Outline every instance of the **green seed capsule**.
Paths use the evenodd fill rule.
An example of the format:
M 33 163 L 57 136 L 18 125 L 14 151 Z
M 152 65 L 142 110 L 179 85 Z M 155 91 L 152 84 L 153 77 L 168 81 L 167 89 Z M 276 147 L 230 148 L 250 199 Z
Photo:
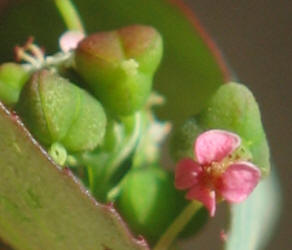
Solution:
M 135 169 L 130 172 L 123 183 L 121 193 L 116 202 L 119 211 L 126 220 L 132 230 L 133 230 L 138 234 L 144 235 L 147 240 L 151 244 L 155 243 L 186 205 L 186 201 L 183 196 L 182 192 L 177 191 L 174 186 L 174 180 L 172 175 L 164 170 L 155 167 Z M 207 216 L 206 212 L 202 211 L 192 219 L 189 226 L 187 226 L 187 231 L 182 232 L 182 236 L 190 235 L 190 229 L 192 233 L 196 232 L 206 222 Z
M 76 52 L 76 69 L 89 85 L 94 94 L 104 104 L 105 108 L 114 115 L 129 115 L 140 109 L 144 105 L 152 87 L 152 78 L 160 62 L 162 55 L 162 39 L 159 33 L 151 27 L 138 25 L 123 28 L 116 31 L 97 33 L 89 36 L 79 43 Z
M 146 169 L 138 169 L 130 173 L 127 177 L 122 187 L 122 192 L 117 202 L 118 209 L 134 231 L 145 236 L 149 242 L 155 242 L 158 238 L 166 229 L 180 209 L 181 204 L 177 201 L 179 194 L 179 192 L 175 190 L 171 176 L 166 172 L 157 168 L 148 168 Z
M 92 97 L 85 91 L 72 84 L 67 80 L 54 73 L 44 70 L 34 74 L 21 93 L 20 99 L 15 109 L 23 119 L 26 125 L 35 137 L 44 145 L 49 146 L 53 143 L 57 142 L 64 146 L 68 151 L 72 152 L 90 150 L 94 149 L 97 145 L 101 143 L 105 133 L 106 117 L 103 109 L 99 102 Z
M 210 100 L 207 106 L 200 114 L 197 119 L 200 126 L 209 129 L 213 128 L 218 129 L 225 129 L 234 132 L 239 135 L 243 141 L 243 145 L 251 152 L 253 162 L 261 169 L 263 176 L 267 175 L 270 169 L 269 150 L 264 130 L 262 124 L 259 108 L 253 95 L 249 89 L 241 84 L 233 83 L 229 83 L 221 86 L 215 94 Z
M 0 101 L 1 101 L 5 104 L 11 106 L 15 104 L 18 100 L 21 90 L 23 86 L 29 78 L 29 74 L 22 66 L 15 63 L 5 63 L 0 66 Z

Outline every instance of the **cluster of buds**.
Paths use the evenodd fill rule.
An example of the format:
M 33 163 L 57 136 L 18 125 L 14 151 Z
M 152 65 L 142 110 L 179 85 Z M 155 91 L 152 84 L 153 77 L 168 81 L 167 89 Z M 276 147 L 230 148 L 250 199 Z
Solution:
M 242 147 L 241 139 L 237 134 L 222 130 L 209 130 L 199 134 L 202 128 L 196 125 L 192 126 L 197 133 L 189 133 L 192 140 L 198 134 L 193 146 L 194 158 L 187 157 L 178 161 L 175 176 L 175 188 L 173 184 L 173 175 L 160 168 L 157 159 L 158 145 L 169 131 L 170 127 L 160 125 L 153 117 L 151 110 L 147 105 L 152 89 L 152 80 L 161 60 L 163 48 L 161 35 L 152 27 L 135 25 L 112 31 L 95 33 L 87 37 L 82 33 L 75 31 L 66 32 L 58 41 L 62 52 L 57 56 L 47 57 L 41 49 L 33 43 L 32 38 L 22 47 L 16 47 L 15 51 L 18 61 L 24 61 L 29 65 L 7 64 L 0 66 L 0 99 L 9 105 L 13 106 L 37 140 L 48 149 L 53 159 L 61 165 L 69 164 L 68 152 L 77 165 L 82 163 L 87 168 L 90 188 L 93 194 L 102 201 L 112 194 L 121 213 L 133 228 L 147 237 L 150 242 L 155 242 L 179 213 L 186 202 L 178 190 L 187 190 L 186 199 L 199 201 L 206 207 L 211 217 L 215 215 L 216 203 L 225 200 L 231 203 L 238 203 L 244 201 L 257 185 L 261 177 L 261 170 L 239 152 Z M 133 161 L 138 167 L 122 175 L 120 183 L 112 181 L 115 172 L 124 160 L 133 153 Z M 140 144 L 140 156 L 134 148 L 138 143 L 142 129 L 148 132 Z M 83 159 L 87 153 L 102 163 L 89 163 Z M 141 121 L 140 114 L 150 112 L 151 119 Z M 77 76 L 78 85 L 71 82 L 72 78 L 71 71 Z M 134 117 L 140 117 L 136 125 L 145 122 L 135 128 Z M 139 203 L 137 199 L 142 193 L 144 197 Z M 216 113 L 211 123 L 217 120 Z M 68 67 L 69 58 L 72 63 Z M 209 110 L 219 110 L 214 107 Z M 204 113 L 201 117 L 208 117 Z M 155 226 L 159 220 L 159 226 Z M 224 95 L 223 100 L 227 99 Z

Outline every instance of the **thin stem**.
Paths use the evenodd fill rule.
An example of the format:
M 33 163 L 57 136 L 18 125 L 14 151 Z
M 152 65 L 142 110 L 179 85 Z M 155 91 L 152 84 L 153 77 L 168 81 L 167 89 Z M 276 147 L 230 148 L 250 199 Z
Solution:
M 108 181 L 115 171 L 119 166 L 129 155 L 133 150 L 136 145 L 138 140 L 141 133 L 141 115 L 140 113 L 136 113 L 135 118 L 135 123 L 133 129 L 127 139 L 127 143 L 124 145 L 122 147 L 112 158 L 110 162 L 106 168 L 106 173 L 104 177 L 104 181 Z
M 58 67 L 62 66 L 71 67 L 73 64 L 73 54 L 72 52 L 68 52 L 66 53 L 58 53 L 52 56 L 48 56 L 44 58 L 44 61 L 40 61 L 35 59 L 34 57 L 30 56 L 32 58 L 27 58 L 28 53 L 24 58 L 23 55 L 24 54 L 20 54 L 19 58 L 29 63 L 23 64 L 22 63 L 23 66 L 27 71 L 34 72 L 42 68 L 51 67 Z
M 166 231 L 159 240 L 155 247 L 154 246 L 153 250 L 165 250 L 169 249 L 171 245 L 178 235 L 183 229 L 198 210 L 202 207 L 202 203 L 195 201 L 193 201 L 189 203 L 174 221 L 168 228 Z
M 43 52 L 42 51 L 39 47 L 34 44 L 30 44 L 29 43 L 28 48 L 31 52 L 37 59 L 39 61 L 42 63 L 43 63 L 45 59 L 44 56 Z
M 56 6 L 60 13 L 66 25 L 69 30 L 77 30 L 83 33 L 85 33 L 85 31 L 80 17 L 78 12 L 73 3 L 69 0 L 55 0 L 55 2 Z

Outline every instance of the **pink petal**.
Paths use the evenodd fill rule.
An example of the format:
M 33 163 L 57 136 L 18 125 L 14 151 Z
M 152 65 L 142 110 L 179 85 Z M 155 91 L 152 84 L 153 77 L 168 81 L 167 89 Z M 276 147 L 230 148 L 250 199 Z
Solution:
M 210 130 L 203 133 L 197 138 L 194 149 L 197 160 L 200 165 L 208 165 L 214 162 L 220 162 L 224 158 L 234 151 L 234 150 L 240 146 L 241 141 L 240 137 L 233 133 L 228 132 L 223 130 Z
M 177 165 L 175 176 L 175 185 L 177 189 L 185 189 L 189 188 L 198 182 L 198 177 L 202 170 L 201 166 L 195 162 L 190 158 L 185 158 L 180 161 Z
M 78 31 L 67 31 L 60 37 L 59 42 L 60 47 L 63 52 L 70 52 L 68 51 L 73 50 L 77 47 L 78 43 L 86 36 L 84 34 Z
M 246 199 L 250 193 L 251 193 L 258 183 L 260 179 L 261 174 L 259 169 L 254 165 L 248 162 L 238 162 L 229 166 L 228 168 L 222 175 L 218 181 L 216 188 L 217 192 L 227 201 L 233 203 L 237 203 L 242 201 Z
M 197 200 L 203 203 L 204 205 L 208 210 L 211 217 L 212 217 L 215 215 L 216 207 L 216 200 L 215 191 L 209 189 L 201 185 L 195 185 L 190 189 L 186 195 L 186 198 L 190 200 Z

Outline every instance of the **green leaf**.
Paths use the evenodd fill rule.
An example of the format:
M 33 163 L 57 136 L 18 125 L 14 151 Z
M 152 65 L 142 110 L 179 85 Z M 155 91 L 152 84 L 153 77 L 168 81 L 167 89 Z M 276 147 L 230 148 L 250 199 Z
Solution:
M 15 115 L 12 115 L 1 103 L 0 108 L 0 222 L 0 236 L 15 249 L 49 249 L 105 249 L 148 249 L 144 242 L 133 238 L 119 216 L 111 206 L 102 205 L 96 202 L 72 175 L 69 170 L 62 170 L 49 159 L 47 153 L 40 148 Z
M 268 240 L 271 235 L 276 222 L 279 216 L 281 207 L 281 197 L 279 185 L 277 177 L 273 171 L 272 171 L 270 176 L 262 181 L 247 200 L 241 204 L 231 206 L 231 223 L 230 230 L 228 234 L 228 239 L 225 245 L 225 250 L 255 250 L 264 249 Z

